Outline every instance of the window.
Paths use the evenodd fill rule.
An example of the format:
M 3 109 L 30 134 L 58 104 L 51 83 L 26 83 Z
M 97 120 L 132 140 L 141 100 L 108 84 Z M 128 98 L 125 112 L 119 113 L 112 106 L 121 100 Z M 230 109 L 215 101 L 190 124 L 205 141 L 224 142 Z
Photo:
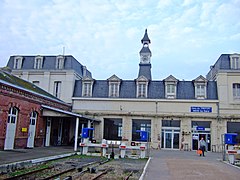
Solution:
M 136 97 L 141 98 L 147 98 L 148 90 L 148 79 L 144 76 L 140 76 L 140 77 L 136 79 Z
M 132 122 L 132 140 L 135 141 L 140 141 L 140 133 L 136 131 L 146 131 L 147 133 L 148 138 L 150 141 L 151 133 L 151 120 L 135 119 L 133 119 Z
M 204 99 L 205 97 L 206 86 L 203 84 L 197 84 L 196 87 L 196 97 L 199 99 Z
M 176 96 L 176 85 L 174 84 L 167 84 L 166 87 L 166 98 L 175 98 Z
M 37 112 L 33 111 L 30 116 L 30 125 L 35 125 L 36 124 L 37 116 Z
M 234 83 L 233 86 L 233 98 L 236 99 L 240 99 L 240 84 L 236 83 Z
M 14 65 L 13 68 L 16 69 L 21 69 L 22 65 L 22 59 L 24 58 L 20 57 L 15 57 L 14 61 Z
M 104 118 L 104 139 L 111 140 L 121 140 L 122 138 L 122 119 L 116 118 Z
M 87 76 L 83 78 L 82 83 L 82 96 L 85 97 L 91 97 L 92 95 L 92 89 L 94 80 L 90 77 Z
M 61 88 L 61 81 L 55 81 L 54 84 L 54 90 L 53 95 L 58 98 L 60 98 Z
M 109 97 L 118 97 L 119 95 L 119 84 L 117 83 L 110 83 L 110 88 Z
M 58 56 L 56 59 L 56 69 L 63 69 L 64 65 L 64 57 L 62 56 Z
M 121 79 L 119 78 L 115 75 L 111 76 L 108 80 L 109 88 L 109 97 L 119 97 L 119 89 L 120 87 Z
M 240 69 L 240 55 L 236 54 L 232 54 L 234 55 L 230 55 L 230 59 L 231 69 Z
M 204 78 L 201 74 L 200 76 L 193 80 L 195 89 L 195 98 L 198 99 L 203 99 L 207 98 L 207 94 L 206 92 L 207 86 L 207 82 L 206 78 Z
M 43 57 L 37 57 L 35 58 L 34 69 L 42 69 L 43 59 Z
M 91 96 L 91 83 L 90 82 L 86 82 L 84 83 L 83 96 Z
M 15 124 L 17 118 L 18 110 L 16 107 L 12 107 L 9 109 L 8 116 L 8 123 L 12 123 Z
M 172 75 L 168 76 L 165 80 L 164 78 L 165 86 L 165 98 L 172 99 L 176 98 L 177 86 L 177 84 L 178 80 L 173 76 Z
M 138 97 L 144 97 L 142 98 L 146 97 L 146 84 L 141 84 L 143 83 L 139 84 L 138 85 Z

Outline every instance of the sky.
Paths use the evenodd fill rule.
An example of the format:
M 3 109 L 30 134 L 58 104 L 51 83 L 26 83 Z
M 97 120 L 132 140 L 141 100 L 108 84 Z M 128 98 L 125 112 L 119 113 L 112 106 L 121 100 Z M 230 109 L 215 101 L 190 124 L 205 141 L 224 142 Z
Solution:
M 153 80 L 162 80 L 171 75 L 180 80 L 192 80 L 196 78 L 200 75 L 206 76 L 210 68 L 222 54 L 240 53 L 240 0 L 66 0 L 0 0 L 0 67 L 6 66 L 8 60 L 11 55 L 71 55 L 88 68 L 92 73 L 93 79 L 103 80 L 107 79 L 114 74 L 124 80 L 129 80 L 136 79 L 138 75 L 140 58 L 139 53 L 142 47 L 141 41 L 146 28 L 151 41 L 150 48 L 152 55 L 151 60 Z

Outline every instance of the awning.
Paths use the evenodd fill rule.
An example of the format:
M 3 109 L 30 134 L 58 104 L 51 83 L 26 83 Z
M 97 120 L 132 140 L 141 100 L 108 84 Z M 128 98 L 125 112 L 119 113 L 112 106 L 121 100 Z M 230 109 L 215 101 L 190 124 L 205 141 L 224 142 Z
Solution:
M 89 120 L 97 122 L 101 122 L 102 121 L 89 117 L 88 117 L 84 115 L 79 114 L 68 111 L 67 111 L 53 107 L 44 105 L 41 105 L 41 106 L 43 109 L 43 114 L 42 114 L 43 116 L 58 117 L 78 117 L 82 119 Z

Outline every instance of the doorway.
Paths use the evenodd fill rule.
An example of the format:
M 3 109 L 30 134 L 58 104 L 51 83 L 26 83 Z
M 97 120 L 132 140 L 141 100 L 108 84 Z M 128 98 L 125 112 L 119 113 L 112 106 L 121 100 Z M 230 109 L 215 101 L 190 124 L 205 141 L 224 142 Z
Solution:
M 199 146 L 199 141 L 201 140 L 202 136 L 205 141 L 206 141 L 207 145 L 207 151 L 210 151 L 211 149 L 211 140 L 210 142 L 211 138 L 211 134 L 209 133 L 204 132 L 206 133 L 201 132 L 203 133 L 193 133 L 192 136 L 192 149 L 194 150 L 198 150 Z
M 163 127 L 162 132 L 162 148 L 171 149 L 179 149 L 179 137 L 180 129 L 164 129 Z

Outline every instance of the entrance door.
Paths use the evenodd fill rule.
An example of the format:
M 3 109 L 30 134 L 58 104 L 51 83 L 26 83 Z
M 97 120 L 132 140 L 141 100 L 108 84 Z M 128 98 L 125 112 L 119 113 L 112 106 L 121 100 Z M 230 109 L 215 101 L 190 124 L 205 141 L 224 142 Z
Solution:
M 168 133 L 170 132 L 166 132 L 165 135 L 165 147 L 163 148 L 172 148 L 172 132 Z
M 45 146 L 49 146 L 50 145 L 50 141 L 51 127 L 51 120 L 49 117 L 47 120 L 46 134 L 46 137 Z
M 179 149 L 179 130 L 171 129 L 172 130 L 168 129 L 162 129 L 162 148 L 175 149 Z
M 18 111 L 15 107 L 11 107 L 9 110 L 7 126 L 6 133 L 5 143 L 4 146 L 4 150 L 10 150 L 14 148 L 14 144 L 16 128 L 17 120 Z
M 36 129 L 37 113 L 36 112 L 32 112 L 30 117 L 30 121 L 28 135 L 27 147 L 29 148 L 33 148 L 34 146 L 35 131 Z
M 192 135 L 192 139 L 193 145 L 192 143 L 193 148 L 191 149 L 196 150 L 199 148 L 199 142 L 201 139 L 203 137 L 207 144 L 207 151 L 210 151 L 211 149 L 211 141 L 210 143 L 211 137 L 210 133 L 195 133 Z

